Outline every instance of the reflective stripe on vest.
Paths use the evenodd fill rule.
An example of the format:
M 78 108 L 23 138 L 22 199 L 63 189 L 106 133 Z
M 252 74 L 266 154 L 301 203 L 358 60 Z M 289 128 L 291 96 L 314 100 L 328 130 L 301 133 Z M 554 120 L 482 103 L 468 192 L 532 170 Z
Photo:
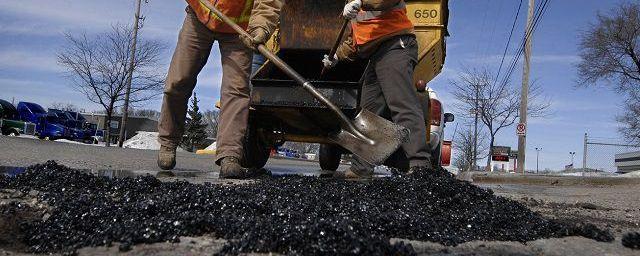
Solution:
M 398 4 L 386 10 L 380 11 L 360 11 L 357 15 L 355 19 L 355 20 L 359 22 L 362 21 L 370 20 L 378 17 L 387 12 L 398 9 L 404 9 L 406 8 L 406 4 L 404 1 L 400 1 Z
M 186 0 L 193 10 L 200 21 L 211 30 L 215 32 L 226 33 L 236 33 L 231 27 L 226 24 L 217 16 L 210 11 L 201 1 L 207 1 L 214 6 L 242 28 L 246 29 L 248 25 L 253 7 L 253 0 Z
M 397 5 L 387 10 L 381 11 L 360 11 L 354 20 L 352 20 L 352 26 L 354 43 L 356 46 L 365 44 L 369 42 L 393 33 L 413 28 L 413 24 L 406 15 L 406 5 L 404 1 L 400 1 Z

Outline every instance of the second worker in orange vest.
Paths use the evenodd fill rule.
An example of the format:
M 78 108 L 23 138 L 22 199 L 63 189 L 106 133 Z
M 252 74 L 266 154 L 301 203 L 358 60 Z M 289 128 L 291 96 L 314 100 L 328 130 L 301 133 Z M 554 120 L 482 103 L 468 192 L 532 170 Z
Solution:
M 214 42 L 218 41 L 222 66 L 221 98 L 221 108 L 217 135 L 216 164 L 221 165 L 220 178 L 248 178 L 253 174 L 239 165 L 242 154 L 242 143 L 247 127 L 250 95 L 249 76 L 251 69 L 252 53 L 251 48 L 267 41 L 277 25 L 283 0 L 185 0 L 188 4 L 185 19 L 178 37 L 178 41 L 166 79 L 159 128 L 159 142 L 161 146 L 158 158 L 158 166 L 163 169 L 174 169 L 176 162 L 176 149 L 180 142 L 184 131 L 187 103 L 195 87 L 198 75 L 206 63 L 212 49 Z M 252 38 L 242 38 L 207 8 L 201 1 L 207 1 L 248 31 Z
M 413 77 L 414 69 L 417 63 L 418 45 L 413 30 L 413 25 L 406 15 L 406 8 L 404 0 L 355 0 L 346 4 L 343 13 L 344 18 L 351 19 L 351 34 L 337 50 L 336 56 L 326 56 L 322 63 L 328 68 L 334 67 L 339 61 L 351 61 L 357 58 L 363 58 L 369 61 L 362 80 L 361 107 L 390 120 L 410 130 L 409 140 L 402 144 L 401 149 L 392 156 L 396 161 L 393 165 L 405 171 L 416 170 L 422 167 L 431 167 L 431 156 L 426 140 L 426 123 L 413 83 Z M 336 173 L 336 177 L 353 178 L 364 178 L 373 176 L 373 166 L 355 157 L 352 165 L 346 172 Z

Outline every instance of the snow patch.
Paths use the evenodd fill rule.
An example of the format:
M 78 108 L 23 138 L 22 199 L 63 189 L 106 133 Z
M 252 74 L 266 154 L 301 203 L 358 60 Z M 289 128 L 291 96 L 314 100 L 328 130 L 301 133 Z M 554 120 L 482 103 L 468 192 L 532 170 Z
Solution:
M 213 143 L 204 149 L 205 150 L 216 150 L 217 144 L 217 142 L 213 142 Z
M 125 141 L 123 144 L 123 148 L 143 149 L 150 150 L 160 150 L 160 144 L 158 141 L 158 132 L 152 132 L 138 131 L 136 135 L 130 139 Z
M 634 171 L 632 172 L 626 173 L 619 176 L 625 177 L 640 178 L 640 171 Z

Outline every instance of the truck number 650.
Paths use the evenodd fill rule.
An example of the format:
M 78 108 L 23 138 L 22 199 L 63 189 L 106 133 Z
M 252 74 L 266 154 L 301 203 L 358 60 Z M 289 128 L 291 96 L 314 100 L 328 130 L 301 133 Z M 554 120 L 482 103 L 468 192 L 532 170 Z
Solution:
M 424 9 L 422 10 L 416 10 L 414 13 L 415 18 L 437 18 L 438 16 L 438 11 L 436 10 L 432 10 Z

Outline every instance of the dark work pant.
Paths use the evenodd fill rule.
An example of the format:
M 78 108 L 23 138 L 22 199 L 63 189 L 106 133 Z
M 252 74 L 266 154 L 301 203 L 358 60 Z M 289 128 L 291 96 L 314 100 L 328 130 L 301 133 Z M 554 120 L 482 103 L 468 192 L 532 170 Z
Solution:
M 409 162 L 409 167 L 430 165 L 431 157 L 426 140 L 426 122 L 418 100 L 416 90 L 413 84 L 413 75 L 417 60 L 418 45 L 414 35 L 403 35 L 392 38 L 381 44 L 374 54 L 370 57 L 368 65 L 363 75 L 361 102 L 362 107 L 410 130 L 409 140 L 402 144 L 398 154 L 404 155 Z M 352 167 L 356 172 L 372 172 L 374 166 L 354 156 Z
M 183 135 L 188 101 L 196 85 L 198 75 L 206 63 L 215 41 L 219 44 L 222 68 L 221 97 L 221 109 L 217 137 L 217 149 L 216 162 L 227 156 L 240 158 L 242 154 L 242 143 L 246 130 L 249 112 L 249 97 L 250 93 L 249 76 L 251 70 L 252 52 L 242 43 L 237 34 L 229 34 L 212 32 L 198 20 L 191 9 L 187 7 L 187 14 L 178 38 L 178 42 L 172 59 L 166 81 L 159 125 L 159 143 L 164 146 L 171 147 L 177 147 Z

